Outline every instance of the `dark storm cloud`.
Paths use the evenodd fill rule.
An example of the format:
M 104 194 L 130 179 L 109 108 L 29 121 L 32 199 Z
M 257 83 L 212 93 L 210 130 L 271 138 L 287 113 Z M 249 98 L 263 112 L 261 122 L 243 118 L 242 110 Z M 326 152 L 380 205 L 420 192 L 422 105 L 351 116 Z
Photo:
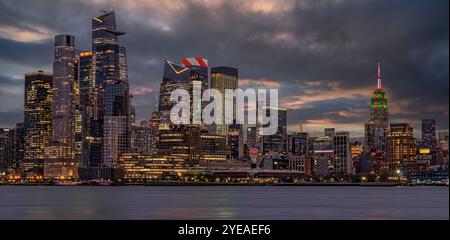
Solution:
M 381 60 L 383 64 L 383 84 L 388 90 L 393 120 L 406 120 L 414 122 L 423 117 L 437 117 L 440 129 L 448 129 L 448 72 L 448 1 L 422 1 L 418 0 L 378 1 L 359 0 L 349 1 L 316 0 L 288 1 L 259 0 L 258 6 L 249 1 L 171 1 L 169 5 L 164 1 L 72 1 L 15 1 L 0 2 L 0 34 L 3 25 L 41 34 L 70 33 L 76 35 L 78 48 L 89 49 L 90 37 L 90 16 L 99 14 L 97 9 L 114 8 L 119 18 L 119 28 L 129 33 L 120 40 L 127 47 L 131 87 L 144 94 L 134 97 L 139 119 L 148 118 L 155 105 L 155 91 L 158 91 L 161 80 L 163 60 L 167 58 L 177 61 L 186 56 L 203 56 L 209 59 L 212 65 L 226 65 L 239 67 L 240 79 L 264 81 L 274 81 L 280 84 L 280 95 L 289 103 L 294 103 L 299 99 L 307 99 L 307 107 L 293 104 L 289 114 L 291 125 L 299 119 L 341 125 L 347 125 L 359 129 L 368 116 L 368 109 L 365 113 L 360 110 L 367 107 L 371 90 L 376 84 L 376 61 Z M 0 35 L 0 59 L 33 68 L 41 67 L 45 61 L 51 66 L 51 38 L 35 42 L 21 42 L 17 39 Z M 310 83 L 331 82 L 336 85 Z M 0 66 L 3 75 L 8 71 Z M 320 92 L 311 94 L 311 88 Z

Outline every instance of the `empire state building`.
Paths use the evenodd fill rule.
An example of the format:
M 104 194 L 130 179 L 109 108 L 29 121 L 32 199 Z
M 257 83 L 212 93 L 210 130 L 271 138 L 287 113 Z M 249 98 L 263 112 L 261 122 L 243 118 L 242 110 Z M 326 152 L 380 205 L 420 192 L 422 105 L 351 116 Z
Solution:
M 388 101 L 387 97 L 386 92 L 382 87 L 381 82 L 381 65 L 382 64 L 378 63 L 378 69 L 377 88 L 373 92 L 371 97 L 370 108 L 370 119 L 365 125 L 365 146 L 367 151 L 372 152 L 386 152 L 386 143 L 387 133 L 389 125 L 388 120 Z

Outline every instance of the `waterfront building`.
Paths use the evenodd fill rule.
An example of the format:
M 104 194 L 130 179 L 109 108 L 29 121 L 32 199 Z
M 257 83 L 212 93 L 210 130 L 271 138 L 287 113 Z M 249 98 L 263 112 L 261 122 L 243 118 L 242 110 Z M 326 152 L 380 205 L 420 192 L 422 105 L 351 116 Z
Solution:
M 163 155 L 168 155 L 176 159 L 182 160 L 187 166 L 209 166 L 210 163 L 216 161 L 225 161 L 230 159 L 230 149 L 227 143 L 226 137 L 227 136 L 207 133 L 209 132 L 197 125 L 184 125 L 171 128 L 159 128 L 158 154 Z
M 225 116 L 233 116 L 233 120 L 235 120 L 235 115 L 236 103 L 233 99 L 233 106 L 225 106 L 225 90 L 228 89 L 234 90 L 238 88 L 238 69 L 229 67 L 222 66 L 220 67 L 215 67 L 211 68 L 211 88 L 216 89 L 222 94 L 222 98 L 219 102 L 219 106 L 222 110 L 223 115 L 222 118 L 222 124 L 217 124 L 216 129 L 216 133 L 221 134 L 227 134 L 228 130 L 228 124 L 225 124 Z
M 399 167 L 414 163 L 416 159 L 416 151 L 417 147 L 415 138 L 413 136 L 413 127 L 408 123 L 396 123 L 390 125 L 390 129 L 388 135 L 388 144 L 387 159 L 390 165 L 390 171 L 397 170 Z
M 14 167 L 14 161 L 13 142 L 13 133 L 10 129 L 6 128 L 0 128 L 0 173 L 9 169 Z
M 306 176 L 310 176 L 312 174 L 311 169 L 312 171 L 311 162 L 311 156 L 307 155 L 298 155 L 290 153 L 288 154 L 289 164 L 289 170 L 294 171 L 298 171 Z
M 23 123 L 16 123 L 16 125 L 13 130 L 12 136 L 13 144 L 13 159 L 12 168 L 18 171 L 22 162 L 24 158 L 25 150 L 25 137 L 26 133 L 25 128 Z
M 382 64 L 378 63 L 378 69 L 377 88 L 373 92 L 371 97 L 370 110 L 370 119 L 365 125 L 365 149 L 370 152 L 386 152 L 386 142 L 388 129 L 389 125 L 388 120 L 388 100 L 386 92 L 382 87 L 381 82 L 381 65 Z
M 52 139 L 52 124 L 53 120 L 52 116 L 53 94 L 53 75 L 42 71 L 37 71 L 39 72 L 27 73 L 25 77 L 24 128 L 26 133 L 25 138 L 25 150 L 24 159 L 21 164 L 21 167 L 27 176 L 34 177 L 36 176 L 43 177 L 43 167 L 45 148 Z
M 273 154 L 269 154 L 262 156 L 262 159 L 260 163 L 260 168 L 268 170 L 289 170 L 291 166 L 291 162 L 289 158 L 285 154 L 271 153 Z M 301 166 L 296 166 L 299 167 Z
M 333 172 L 339 174 L 349 174 L 353 173 L 352 164 L 352 160 L 350 144 L 350 137 L 348 132 L 337 132 L 333 138 L 334 155 L 333 166 Z

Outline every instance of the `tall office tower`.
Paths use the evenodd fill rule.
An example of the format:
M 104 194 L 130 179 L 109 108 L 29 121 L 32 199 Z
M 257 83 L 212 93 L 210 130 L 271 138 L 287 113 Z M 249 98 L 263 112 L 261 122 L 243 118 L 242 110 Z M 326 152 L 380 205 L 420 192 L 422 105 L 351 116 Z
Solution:
M 26 133 L 25 131 L 24 124 L 22 123 L 16 123 L 16 125 L 14 129 L 13 130 L 13 154 L 14 164 L 13 162 L 14 167 L 12 167 L 16 170 L 18 170 L 24 158 L 25 148 L 25 137 Z
M 74 90 L 75 96 L 75 103 L 76 101 L 74 114 L 75 120 L 74 118 L 75 126 L 75 159 L 78 167 L 82 163 L 83 159 L 83 127 L 82 129 L 83 123 L 83 117 L 81 109 L 80 100 L 80 95 L 79 74 L 79 56 L 76 56 L 75 67 L 76 67 L 75 71 L 76 73 L 75 80 L 76 78 L 75 87 L 75 92 Z
M 318 137 L 312 137 L 310 140 L 310 152 L 312 156 L 312 168 L 314 175 L 319 176 L 327 175 L 333 172 L 334 153 L 333 140 L 335 140 L 331 137 L 325 136 L 320 136 Z
M 96 104 L 94 114 L 97 114 L 97 119 L 95 125 L 98 125 L 95 130 L 95 136 L 102 139 L 102 146 L 99 153 L 90 153 L 101 156 L 101 162 L 100 166 L 107 168 L 115 167 L 121 154 L 129 151 L 131 134 L 130 123 L 130 99 L 126 55 L 125 47 L 119 45 L 118 37 L 126 33 L 117 30 L 115 12 L 111 11 L 92 19 L 92 48 L 95 70 L 95 88 L 94 101 Z
M 165 60 L 163 78 L 160 88 L 160 92 L 158 108 L 158 116 L 153 116 L 158 118 L 158 125 L 160 121 L 166 123 L 170 122 L 170 113 L 171 109 L 175 104 L 169 100 L 172 92 L 177 89 L 182 89 L 189 90 L 189 81 L 190 73 L 189 68 L 176 64 L 168 60 Z
M 233 105 L 226 107 L 225 104 L 225 90 L 230 89 L 234 90 L 238 88 L 238 69 L 229 67 L 221 67 L 213 67 L 211 70 L 211 88 L 219 90 L 222 94 L 222 98 L 219 103 L 221 110 L 222 108 L 223 115 L 222 120 L 223 120 L 222 124 L 218 124 L 216 127 L 216 133 L 221 134 L 227 134 L 228 130 L 228 126 L 225 122 L 225 116 L 232 116 L 233 121 L 235 118 L 235 114 L 236 104 L 233 100 Z
M 430 149 L 431 150 L 436 150 L 438 143 L 437 144 L 436 131 L 436 120 L 434 119 L 422 119 L 422 145 L 421 147 Z
M 85 51 L 80 53 L 78 57 L 79 61 L 79 106 L 81 114 L 82 156 L 81 167 L 85 168 L 90 167 L 99 167 L 101 163 L 101 157 L 102 135 L 103 130 L 101 121 L 103 118 L 100 114 L 97 101 L 99 94 L 99 88 L 96 88 L 95 79 L 94 55 L 89 51 Z
M 53 120 L 52 116 L 53 94 L 53 75 L 39 71 L 33 73 L 29 73 L 25 75 L 24 126 L 26 134 L 25 139 L 25 156 L 21 166 L 27 175 L 36 175 L 43 176 L 43 165 L 45 148 L 52 139 L 52 124 Z
M 57 35 L 55 38 L 55 51 L 53 67 L 53 115 L 53 138 L 51 144 L 47 145 L 46 150 L 46 154 L 44 164 L 44 178 L 70 178 L 77 177 L 77 163 L 75 157 L 76 127 L 76 112 L 78 103 L 77 84 L 77 67 L 75 51 L 75 37 L 67 35 Z
M 381 84 L 381 65 L 382 64 L 378 63 L 378 72 L 377 87 L 374 91 L 371 98 L 370 111 L 370 117 L 369 121 L 365 125 L 365 147 L 367 151 L 372 152 L 386 152 L 386 142 L 388 129 L 389 125 L 388 120 L 388 101 L 386 93 Z
M 195 122 L 195 116 L 199 116 L 200 119 L 197 118 L 197 120 L 201 121 L 201 116 L 203 108 L 208 103 L 205 101 L 203 101 L 196 103 L 193 101 L 196 96 L 202 96 L 204 91 L 208 88 L 208 81 L 209 81 L 208 77 L 209 73 L 208 64 L 208 60 L 200 57 L 194 57 L 190 58 L 185 58 L 181 61 L 183 66 L 189 69 L 190 74 L 189 75 L 189 91 L 191 95 L 191 99 L 190 103 L 191 109 L 191 123 Z
M 288 136 L 288 153 L 295 155 L 307 155 L 309 151 L 308 146 L 309 134 L 305 132 L 297 132 Z
M 325 128 L 324 131 L 324 135 L 330 137 L 334 138 L 332 137 L 334 137 L 336 133 L 335 128 Z
M 53 136 L 53 140 L 61 144 L 65 144 L 70 145 L 70 152 L 68 152 L 68 158 L 74 158 L 75 128 L 75 112 L 76 98 L 75 94 L 76 82 L 77 79 L 75 79 L 77 70 L 76 68 L 75 47 L 75 40 L 73 36 L 65 35 L 59 35 L 55 37 L 55 52 L 53 68 Z
M 390 129 L 388 134 L 387 159 L 390 165 L 390 169 L 393 170 L 397 169 L 403 165 L 407 165 L 409 163 L 414 163 L 416 158 L 416 149 L 417 151 L 416 141 L 413 136 L 413 127 L 411 127 L 409 123 L 398 123 L 396 124 L 391 124 Z
M 267 115 L 269 115 L 271 109 L 278 111 L 278 126 L 276 134 L 262 136 L 262 140 L 263 154 L 269 153 L 274 152 L 272 153 L 286 154 L 287 152 L 287 109 L 279 107 L 267 107 Z
M 13 141 L 12 132 L 10 129 L 6 128 L 0 128 L 0 172 L 5 171 L 13 167 L 13 162 L 14 164 L 13 157 Z
M 353 172 L 352 167 L 352 158 L 350 144 L 350 137 L 348 132 L 337 132 L 333 138 L 334 139 L 333 143 L 334 147 L 334 154 L 333 167 L 334 173 L 343 174 L 350 174 Z

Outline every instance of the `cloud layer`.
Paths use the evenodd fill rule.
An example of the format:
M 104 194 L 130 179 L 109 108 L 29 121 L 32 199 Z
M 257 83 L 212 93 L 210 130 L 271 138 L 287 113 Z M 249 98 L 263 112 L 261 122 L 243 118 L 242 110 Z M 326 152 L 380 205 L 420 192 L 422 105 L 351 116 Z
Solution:
M 189 56 L 202 56 L 209 59 L 210 65 L 224 65 L 238 68 L 242 87 L 258 86 L 279 88 L 282 103 L 289 108 L 290 127 L 300 119 L 305 122 L 307 130 L 314 132 L 330 126 L 351 131 L 356 136 L 361 135 L 364 121 L 368 119 L 368 105 L 370 94 L 376 83 L 376 62 L 381 59 L 383 66 L 383 84 L 387 89 L 390 103 L 391 121 L 411 121 L 418 131 L 421 118 L 437 118 L 439 129 L 448 129 L 449 77 L 449 23 L 448 1 L 432 0 L 426 1 L 416 0 L 380 1 L 360 0 L 257 0 L 251 1 L 195 0 L 148 1 L 98 0 L 59 1 L 53 0 L 2 0 L 0 4 L 0 122 L 1 126 L 12 126 L 15 122 L 22 121 L 23 101 L 23 73 L 40 69 L 51 71 L 53 34 L 68 33 L 76 36 L 77 49 L 83 50 L 90 49 L 90 17 L 100 14 L 97 10 L 113 8 L 116 12 L 119 28 L 128 33 L 120 41 L 128 50 L 130 82 L 139 119 L 149 118 L 155 106 L 155 96 L 161 82 L 164 58 L 176 61 Z

